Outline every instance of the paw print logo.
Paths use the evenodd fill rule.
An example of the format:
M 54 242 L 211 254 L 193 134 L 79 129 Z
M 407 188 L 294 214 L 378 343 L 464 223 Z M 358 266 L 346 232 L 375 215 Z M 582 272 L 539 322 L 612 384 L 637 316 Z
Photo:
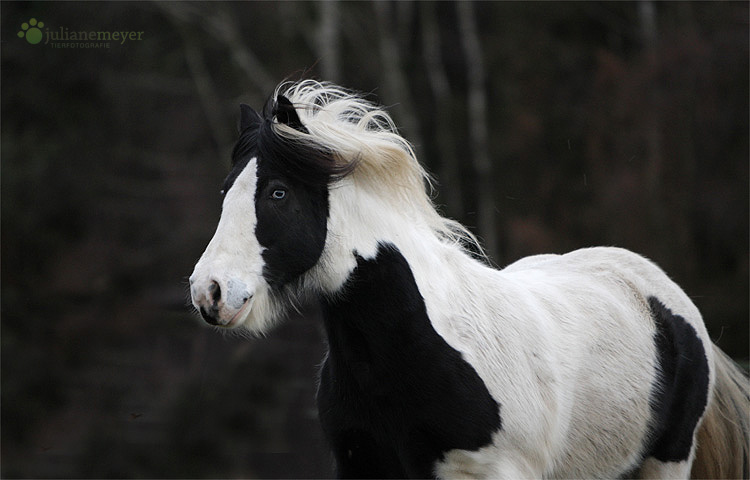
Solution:
M 21 26 L 22 30 L 17 33 L 19 38 L 26 38 L 27 42 L 31 44 L 38 44 L 42 39 L 43 35 L 40 29 L 44 27 L 44 22 L 37 22 L 36 18 L 31 18 L 28 23 L 24 22 Z

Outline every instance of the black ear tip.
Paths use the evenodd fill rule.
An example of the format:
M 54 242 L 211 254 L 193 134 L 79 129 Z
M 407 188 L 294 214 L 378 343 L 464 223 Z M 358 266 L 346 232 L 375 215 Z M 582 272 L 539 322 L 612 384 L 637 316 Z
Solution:
M 240 106 L 240 112 L 243 113 L 253 113 L 254 111 L 254 109 L 248 105 L 243 103 L 240 103 L 239 108 Z
M 274 113 L 279 123 L 284 124 L 301 131 L 306 131 L 293 104 L 286 96 L 279 94 L 276 98 L 276 103 L 274 107 Z
M 291 117 L 297 117 L 296 110 L 293 104 L 286 96 L 279 94 L 276 99 L 274 107 L 274 112 L 277 117 L 280 115 L 285 119 Z M 287 122 L 282 121 L 283 124 Z
M 256 111 L 249 106 L 241 102 L 240 107 L 240 131 L 255 125 L 260 122 L 260 117 Z

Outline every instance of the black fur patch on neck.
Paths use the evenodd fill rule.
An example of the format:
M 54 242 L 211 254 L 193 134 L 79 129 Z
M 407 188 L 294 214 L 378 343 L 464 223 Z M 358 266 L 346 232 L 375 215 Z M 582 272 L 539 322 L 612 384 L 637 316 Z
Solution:
M 369 260 L 358 257 L 356 267 L 342 293 L 333 298 L 323 300 L 323 310 L 330 351 L 322 369 L 318 400 L 320 421 L 333 448 L 340 478 L 433 478 L 436 462 L 442 459 L 446 451 L 456 449 L 477 450 L 491 443 L 493 433 L 501 429 L 500 408 L 473 367 L 435 331 L 426 311 L 426 307 L 408 263 L 398 249 L 391 245 L 380 245 L 376 258 Z

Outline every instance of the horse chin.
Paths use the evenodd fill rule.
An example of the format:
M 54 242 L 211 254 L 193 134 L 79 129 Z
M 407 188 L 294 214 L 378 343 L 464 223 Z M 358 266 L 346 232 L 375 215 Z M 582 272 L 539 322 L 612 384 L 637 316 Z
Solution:
M 230 329 L 236 328 L 242 326 L 250 315 L 252 310 L 253 304 L 256 302 L 254 297 L 246 301 L 242 306 L 230 319 L 227 323 L 223 325 L 219 325 L 220 327 Z
M 228 329 L 240 329 L 253 336 L 263 336 L 279 321 L 284 317 L 284 308 L 276 301 L 267 288 L 261 288 L 257 289 L 254 295 L 229 321 L 224 327 Z

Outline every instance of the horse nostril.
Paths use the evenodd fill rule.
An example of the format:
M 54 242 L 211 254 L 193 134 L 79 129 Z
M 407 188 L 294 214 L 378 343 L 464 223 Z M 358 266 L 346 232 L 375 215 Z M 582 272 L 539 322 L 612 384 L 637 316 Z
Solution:
M 221 298 L 221 289 L 218 283 L 214 281 L 213 280 L 211 284 L 208 289 L 208 290 L 215 305 L 216 304 L 217 304 Z
M 207 311 L 202 305 L 199 310 L 202 317 L 206 322 L 212 325 L 219 325 L 218 316 L 218 310 L 216 307 L 212 307 Z

